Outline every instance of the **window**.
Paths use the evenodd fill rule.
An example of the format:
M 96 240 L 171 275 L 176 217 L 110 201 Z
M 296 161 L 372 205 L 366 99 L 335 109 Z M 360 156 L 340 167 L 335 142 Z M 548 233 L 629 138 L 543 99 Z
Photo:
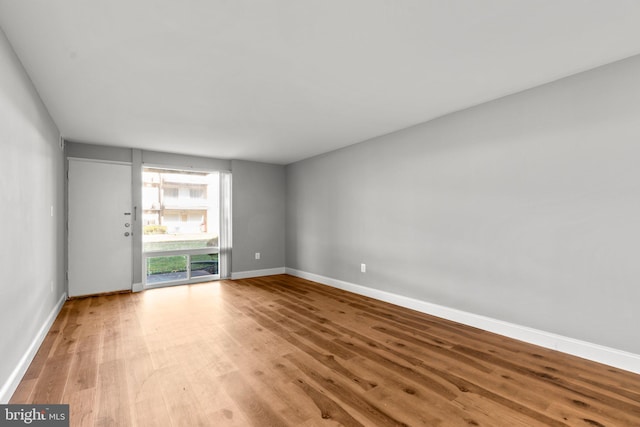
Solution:
M 189 197 L 192 199 L 204 199 L 205 197 L 205 189 L 201 187 L 199 188 L 190 188 L 189 191 Z
M 167 187 L 168 188 L 163 188 L 162 191 L 165 200 L 168 199 L 177 199 L 179 196 L 179 188 L 175 188 Z
M 219 278 L 221 273 L 219 266 L 220 254 L 221 213 L 226 212 L 221 207 L 221 189 L 228 180 L 221 180 L 219 172 L 200 172 L 151 168 L 143 168 L 143 256 L 145 261 L 146 285 L 188 283 L 195 280 Z

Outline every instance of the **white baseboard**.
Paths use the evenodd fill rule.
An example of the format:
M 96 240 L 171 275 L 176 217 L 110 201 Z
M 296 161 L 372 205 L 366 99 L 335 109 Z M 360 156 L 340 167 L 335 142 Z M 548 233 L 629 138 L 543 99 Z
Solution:
M 275 268 L 258 270 L 237 272 L 232 272 L 231 275 L 232 280 L 242 279 L 255 277 L 266 276 L 272 275 L 285 274 L 285 267 L 278 267 L 280 268 Z
M 37 352 L 54 322 L 61 310 L 67 298 L 67 294 L 63 293 L 32 341 L 29 347 L 9 377 L 0 389 L 0 404 L 4 404 L 8 403 L 34 358 Z
M 640 374 L 640 355 L 551 333 L 471 313 L 368 287 L 290 268 L 286 268 L 286 274 L 302 278 L 397 305 L 467 325 L 536 345 L 576 356 L 628 371 Z
M 145 288 L 144 284 L 142 283 L 133 283 L 132 288 L 132 292 L 140 292 L 144 290 Z

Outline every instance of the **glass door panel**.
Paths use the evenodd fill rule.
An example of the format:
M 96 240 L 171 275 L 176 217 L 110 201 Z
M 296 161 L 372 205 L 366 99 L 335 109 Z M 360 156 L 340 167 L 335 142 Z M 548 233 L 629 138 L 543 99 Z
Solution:
M 195 277 L 207 275 L 219 275 L 218 254 L 214 254 L 194 255 L 190 257 L 191 276 Z
M 146 282 L 148 285 L 190 283 L 194 281 L 215 279 L 220 277 L 218 261 L 219 252 L 220 218 L 220 172 L 200 172 L 151 168 L 143 168 L 143 253 L 146 269 Z
M 143 173 L 143 251 L 148 252 L 217 247 L 219 238 L 219 172 L 210 173 L 144 168 Z
M 146 257 L 146 283 L 149 284 L 186 280 L 189 278 L 187 268 L 187 256 L 173 255 L 175 256 L 166 256 Z

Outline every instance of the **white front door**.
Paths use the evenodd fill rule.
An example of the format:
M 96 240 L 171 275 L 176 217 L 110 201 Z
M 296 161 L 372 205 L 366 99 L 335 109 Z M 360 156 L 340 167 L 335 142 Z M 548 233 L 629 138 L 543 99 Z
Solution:
M 132 289 L 132 226 L 131 165 L 125 164 L 69 159 L 68 191 L 68 272 L 69 296 L 89 295 Z

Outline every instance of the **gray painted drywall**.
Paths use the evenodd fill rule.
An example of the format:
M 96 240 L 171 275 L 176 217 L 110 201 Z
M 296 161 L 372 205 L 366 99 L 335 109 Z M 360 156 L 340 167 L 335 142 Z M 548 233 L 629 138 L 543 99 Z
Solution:
M 231 161 L 229 160 L 176 154 L 142 150 L 142 162 L 147 166 L 159 166 L 184 168 L 188 169 L 208 171 L 229 171 L 231 168 Z
M 0 163 L 0 222 L 1 226 L 0 267 L 2 274 L 0 281 L 0 389 L 5 385 L 27 351 L 65 291 L 64 280 L 64 262 L 63 155 L 59 145 L 59 132 L 4 34 L 0 30 Z
M 232 268 L 232 273 L 284 267 L 285 257 L 285 171 L 284 166 L 247 161 L 233 160 L 231 165 L 232 169 L 232 237 L 233 241 Z M 261 257 L 260 261 L 255 259 L 255 252 L 260 252 Z
M 637 328 L 640 323 L 640 261 L 640 83 L 640 57 L 634 57 L 350 147 L 286 166 L 287 196 L 286 266 L 586 341 L 640 354 L 640 341 Z M 367 263 L 367 273 L 360 273 L 360 263 Z
M 68 158 L 78 158 L 118 162 L 132 162 L 132 150 L 129 148 L 117 147 L 89 144 L 72 141 L 66 141 L 65 146 L 65 156 Z
M 231 161 L 229 160 L 176 154 L 135 149 L 123 147 L 106 146 L 97 144 L 92 144 L 75 141 L 66 141 L 65 152 L 67 157 L 72 157 L 88 159 L 121 162 L 130 162 L 140 164 L 147 166 L 158 166 L 199 170 L 212 170 L 227 171 L 231 169 Z M 137 155 L 140 159 L 135 159 Z

